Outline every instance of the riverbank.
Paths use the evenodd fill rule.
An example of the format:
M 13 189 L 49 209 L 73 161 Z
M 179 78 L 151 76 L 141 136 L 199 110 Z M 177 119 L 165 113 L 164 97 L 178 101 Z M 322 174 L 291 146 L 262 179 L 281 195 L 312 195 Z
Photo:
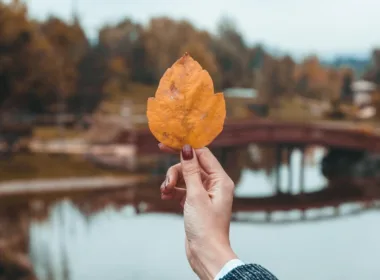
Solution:
M 109 279 L 121 280 L 126 279 L 142 280 L 149 279 L 158 279 L 173 280 L 178 279 L 189 280 L 197 279 L 187 262 L 184 245 L 183 220 L 181 216 L 158 214 L 134 215 L 132 208 L 126 207 L 119 211 L 108 209 L 87 219 L 68 202 L 64 202 L 52 211 L 49 220 L 43 223 L 33 224 L 31 232 L 31 249 L 34 265 L 40 280 L 48 280 L 48 275 L 54 275 L 55 279 L 64 280 L 63 275 L 66 270 L 72 280 L 92 279 L 96 280 Z M 245 224 L 232 222 L 231 227 L 231 243 L 236 252 L 244 261 L 258 263 L 273 271 L 279 279 L 307 280 L 335 279 L 360 280 L 374 280 L 373 276 L 379 274 L 380 270 L 376 262 L 380 257 L 380 245 L 378 239 L 379 225 L 376 221 L 380 218 L 378 210 L 351 217 L 343 217 L 325 221 L 311 223 L 279 224 Z M 270 194 L 273 190 L 271 178 L 261 171 L 255 172 L 244 170 L 241 182 L 237 188 L 237 196 Z M 305 168 L 307 191 L 316 190 L 326 182 L 315 165 Z M 295 152 L 293 161 L 297 167 L 300 160 L 300 154 Z M 286 169 L 282 168 L 283 186 L 287 183 Z M 301 170 L 295 167 L 293 177 L 297 176 Z M 331 209 L 321 209 L 327 212 Z M 292 212 L 287 215 L 298 214 Z
M 120 170 L 110 170 L 99 167 L 86 160 L 83 156 L 79 155 L 46 154 L 44 153 L 33 154 L 27 153 L 15 153 L 10 159 L 4 160 L 0 160 L 0 182 L 18 179 L 18 180 L 25 179 L 25 180 L 30 179 L 43 178 L 47 179 L 69 177 L 109 176 L 125 176 L 127 172 Z

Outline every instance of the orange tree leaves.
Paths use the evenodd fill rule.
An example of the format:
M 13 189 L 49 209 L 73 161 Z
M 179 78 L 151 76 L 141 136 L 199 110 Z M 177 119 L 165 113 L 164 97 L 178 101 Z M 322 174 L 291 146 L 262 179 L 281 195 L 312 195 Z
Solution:
M 174 149 L 179 150 L 186 144 L 190 145 L 194 148 L 200 148 L 209 144 L 221 133 L 226 115 L 225 102 L 223 93 L 214 94 L 214 89 L 213 82 L 208 72 L 201 67 L 191 56 L 186 54 L 176 61 L 165 73 L 161 79 L 154 98 L 152 97 L 148 99 L 147 110 L 147 115 L 149 127 L 152 133 L 158 141 Z

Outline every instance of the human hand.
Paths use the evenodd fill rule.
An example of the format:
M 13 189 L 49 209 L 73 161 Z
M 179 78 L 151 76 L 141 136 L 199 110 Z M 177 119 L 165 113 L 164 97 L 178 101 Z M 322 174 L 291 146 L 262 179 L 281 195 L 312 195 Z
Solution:
M 181 162 L 169 168 L 167 172 L 166 179 L 161 186 L 161 198 L 165 200 L 178 200 L 184 209 L 184 218 L 186 238 L 186 252 L 189 263 L 196 274 L 202 279 L 213 279 L 220 270 L 229 260 L 237 258 L 230 245 L 229 236 L 230 221 L 234 189 L 234 183 L 226 173 L 218 161 L 208 148 L 194 149 L 187 145 L 181 150 Z M 173 153 L 179 153 L 161 144 L 159 146 L 162 151 Z

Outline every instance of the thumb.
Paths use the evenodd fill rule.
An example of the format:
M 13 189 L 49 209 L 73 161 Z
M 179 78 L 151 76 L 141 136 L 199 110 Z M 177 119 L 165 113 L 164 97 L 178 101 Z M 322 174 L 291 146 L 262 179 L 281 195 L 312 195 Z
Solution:
M 203 195 L 206 191 L 203 186 L 201 178 L 200 168 L 197 157 L 193 149 L 190 145 L 186 145 L 182 148 L 181 155 L 181 162 L 182 168 L 183 178 L 185 182 L 187 190 L 187 196 L 191 197 Z

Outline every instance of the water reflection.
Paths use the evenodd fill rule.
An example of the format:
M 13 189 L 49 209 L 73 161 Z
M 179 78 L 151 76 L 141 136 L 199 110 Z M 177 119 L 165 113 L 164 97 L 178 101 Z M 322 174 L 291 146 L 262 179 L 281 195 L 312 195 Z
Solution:
M 256 172 L 245 171 L 243 174 L 236 192 L 236 195 L 241 196 L 249 196 L 253 195 L 260 196 L 268 196 L 274 193 L 274 171 L 269 176 L 264 172 L 260 171 Z M 326 185 L 326 180 L 321 173 L 319 164 L 315 165 L 309 164 L 305 169 L 305 182 L 307 191 L 315 191 L 319 190 Z M 298 193 L 300 188 L 298 179 L 300 175 L 301 153 L 299 150 L 295 150 L 292 154 L 291 163 L 292 167 L 293 187 L 290 193 Z M 289 165 L 281 165 L 280 169 L 281 185 L 281 191 L 288 192 Z M 319 163 L 324 155 L 324 149 L 316 149 L 314 152 L 314 160 Z
M 70 202 L 66 201 L 57 205 L 52 211 L 48 221 L 34 224 L 31 229 L 30 251 L 39 279 L 72 279 L 76 280 L 100 279 L 196 279 L 187 263 L 183 243 L 184 236 L 182 218 L 170 215 L 152 214 L 136 216 L 128 206 L 118 213 L 110 208 L 90 218 L 85 218 Z M 346 271 L 350 264 L 349 256 L 355 256 L 358 252 L 362 259 L 358 262 L 367 262 L 367 267 L 380 273 L 380 269 L 375 269 L 374 259 L 380 259 L 380 243 L 376 242 L 380 226 L 372 221 L 379 218 L 379 213 L 369 213 L 360 218 L 346 218 L 322 223 L 287 225 L 254 225 L 232 224 L 232 241 L 239 255 L 248 261 L 254 261 L 267 265 L 277 273 L 280 279 L 303 279 L 304 273 L 308 273 L 308 279 L 369 279 L 358 270 L 346 275 L 339 271 Z M 237 196 L 253 195 L 269 195 L 273 190 L 273 180 L 264 173 L 245 170 L 237 190 Z M 316 190 L 325 184 L 318 165 L 305 168 L 307 190 Z M 292 155 L 294 178 L 298 178 L 301 155 L 296 150 Z M 283 166 L 281 169 L 283 185 L 287 183 L 287 167 Z M 315 155 L 318 163 L 323 154 L 323 150 L 317 150 Z M 321 272 L 316 272 L 324 263 L 326 272 L 322 276 Z M 343 265 L 338 259 L 342 256 L 348 262 Z M 359 241 L 363 242 L 357 248 L 353 242 Z M 372 232 L 368 233 L 365 229 L 370 227 Z M 285 215 L 297 215 L 297 213 L 288 213 Z M 337 243 L 334 239 L 342 238 Z M 336 262 L 336 267 L 330 264 Z M 356 260 L 356 267 L 360 266 Z M 301 272 L 303 266 L 305 271 Z M 351 249 L 347 250 L 348 245 Z

